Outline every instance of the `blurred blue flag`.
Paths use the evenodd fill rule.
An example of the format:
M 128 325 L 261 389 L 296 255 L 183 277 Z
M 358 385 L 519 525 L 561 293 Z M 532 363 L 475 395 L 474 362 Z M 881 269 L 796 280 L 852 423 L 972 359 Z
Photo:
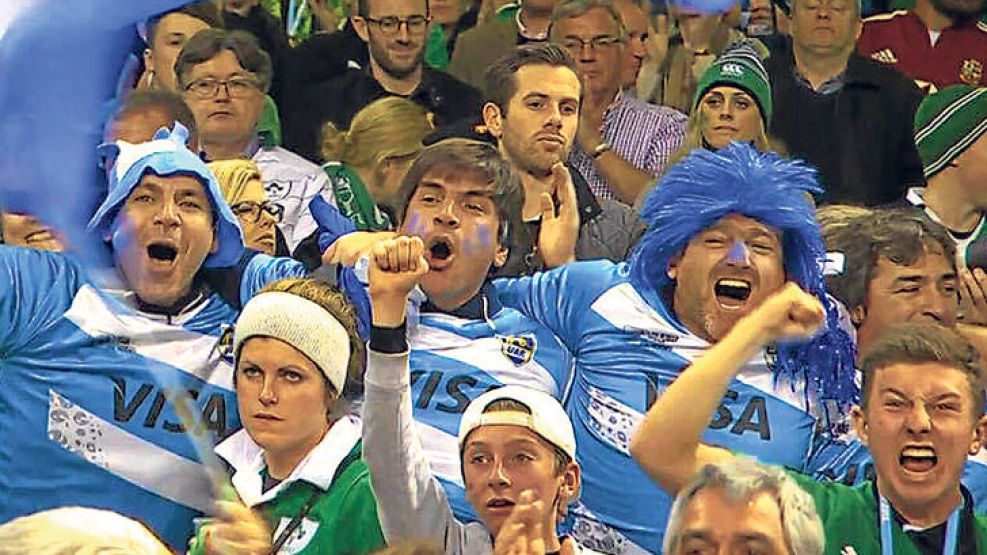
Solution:
M 135 23 L 190 2 L 186 0 L 22 0 L 4 8 L 9 17 L 19 4 L 24 7 L 12 17 L 0 19 L 0 59 L 0 155 L 0 203 L 8 210 L 31 213 L 62 231 L 76 251 L 91 262 L 97 262 L 100 250 L 99 239 L 86 236 L 85 225 L 105 190 L 95 149 L 100 141 L 102 125 L 111 108 L 118 74 L 131 46 Z
M 739 3 L 739 0 L 667 0 L 669 5 L 675 6 L 686 11 L 715 14 L 723 13 L 729 10 Z

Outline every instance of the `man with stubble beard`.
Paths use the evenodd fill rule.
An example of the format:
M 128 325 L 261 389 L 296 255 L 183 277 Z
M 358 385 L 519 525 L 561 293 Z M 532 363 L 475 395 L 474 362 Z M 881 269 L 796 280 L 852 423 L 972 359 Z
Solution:
M 575 374 L 566 404 L 580 447 L 577 457 L 583 473 L 581 502 L 572 509 L 575 516 L 572 535 L 586 547 L 608 553 L 658 553 L 672 501 L 648 480 L 629 454 L 630 441 L 649 406 L 702 354 L 719 341 L 743 318 L 788 281 L 795 281 L 825 302 L 825 292 L 819 263 L 825 251 L 807 194 L 818 191 L 813 172 L 801 162 L 786 161 L 745 144 L 734 143 L 716 152 L 698 149 L 670 169 L 646 200 L 641 216 L 650 226 L 627 263 L 579 262 L 528 277 L 494 282 L 501 301 L 552 329 L 575 356 Z M 827 308 L 827 329 L 807 343 L 775 345 L 745 359 L 742 378 L 732 382 L 702 436 L 712 443 L 793 468 L 806 468 L 813 445 L 834 420 L 826 408 L 845 402 L 854 394 L 851 339 L 838 326 L 834 305 Z
M 319 160 L 320 131 L 324 122 L 330 121 L 340 129 L 347 129 L 353 116 L 362 108 L 376 99 L 391 95 L 408 98 L 435 114 L 435 124 L 440 125 L 474 116 L 479 110 L 481 100 L 477 90 L 443 72 L 430 69 L 423 65 L 425 42 L 430 17 L 426 0 L 360 0 L 357 4 L 357 14 L 351 18 L 356 31 L 368 47 L 370 60 L 367 68 L 350 70 L 342 76 L 308 90 L 288 118 L 285 131 L 286 141 L 292 149 L 313 160 Z
M 565 181 L 571 177 L 579 214 L 579 230 L 575 240 L 575 259 L 582 260 L 604 258 L 617 262 L 625 259 L 644 230 L 644 226 L 627 206 L 613 200 L 595 197 L 581 174 L 573 170 L 563 171 L 578 128 L 582 87 L 575 63 L 565 50 L 554 44 L 523 45 L 495 62 L 485 74 L 483 121 L 487 131 L 497 139 L 502 154 L 520 175 L 525 191 L 525 202 L 521 214 L 526 225 L 522 229 L 530 239 L 516 251 L 501 275 L 526 274 L 544 267 L 554 267 L 569 260 L 554 260 L 546 252 L 537 252 L 533 238 L 537 237 L 543 210 L 553 203 L 541 198 L 546 194 L 557 200 L 566 195 L 557 188 L 569 186 Z
M 973 86 L 987 86 L 983 67 L 987 62 L 987 23 L 977 20 L 987 9 L 986 0 L 917 0 L 913 9 L 877 15 L 864 20 L 863 30 L 857 45 L 861 54 L 890 65 L 913 79 L 919 87 L 931 93 L 950 85 L 962 83 Z

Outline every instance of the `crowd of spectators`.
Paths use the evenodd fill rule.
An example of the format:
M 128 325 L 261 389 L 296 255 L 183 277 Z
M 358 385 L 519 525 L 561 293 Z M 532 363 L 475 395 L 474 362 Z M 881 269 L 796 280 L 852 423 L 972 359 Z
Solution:
M 82 238 L 18 206 L 0 213 L 0 555 L 75 553 L 310 554 L 426 553 L 519 555 L 753 553 L 803 555 L 987 553 L 987 20 L 987 0 L 396 0 L 200 0 L 133 24 L 137 45 L 123 66 L 91 165 L 100 167 L 101 197 Z M 94 240 L 110 253 L 104 268 L 77 251 Z

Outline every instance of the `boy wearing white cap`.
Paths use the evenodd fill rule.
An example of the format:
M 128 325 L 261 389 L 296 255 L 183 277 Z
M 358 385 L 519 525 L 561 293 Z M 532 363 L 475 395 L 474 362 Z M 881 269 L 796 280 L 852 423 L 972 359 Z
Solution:
M 507 386 L 487 391 L 469 404 L 459 424 L 458 449 L 466 495 L 482 522 L 463 523 L 455 519 L 441 484 L 433 476 L 413 424 L 405 324 L 405 305 L 412 290 L 429 269 L 420 237 L 400 237 L 377 244 L 370 258 L 370 288 L 373 310 L 373 321 L 365 380 L 364 449 L 383 533 L 388 543 L 410 538 L 432 539 L 444 544 L 446 553 L 492 553 L 496 537 L 502 540 L 497 552 L 510 552 L 514 542 L 543 545 L 545 553 L 591 553 L 570 538 L 557 536 L 556 527 L 566 513 L 568 504 L 578 496 L 581 470 L 575 460 L 575 441 L 572 426 L 560 404 L 548 394 L 521 386 Z

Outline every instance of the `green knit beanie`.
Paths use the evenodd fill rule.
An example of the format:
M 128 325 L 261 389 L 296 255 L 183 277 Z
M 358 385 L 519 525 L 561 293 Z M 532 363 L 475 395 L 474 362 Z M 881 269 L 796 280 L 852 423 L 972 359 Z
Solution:
M 987 132 L 987 88 L 964 85 L 956 85 L 947 87 L 925 97 L 916 111 L 914 126 L 915 142 L 922 161 L 926 178 L 930 178 L 948 165 Z
M 719 85 L 733 86 L 743 90 L 752 96 L 759 108 L 766 128 L 770 122 L 772 113 L 772 98 L 769 78 L 763 62 L 762 48 L 758 48 L 759 43 L 747 40 L 742 40 L 729 45 L 723 52 L 703 74 L 698 82 L 693 107 L 698 106 L 703 96 L 712 88 Z

